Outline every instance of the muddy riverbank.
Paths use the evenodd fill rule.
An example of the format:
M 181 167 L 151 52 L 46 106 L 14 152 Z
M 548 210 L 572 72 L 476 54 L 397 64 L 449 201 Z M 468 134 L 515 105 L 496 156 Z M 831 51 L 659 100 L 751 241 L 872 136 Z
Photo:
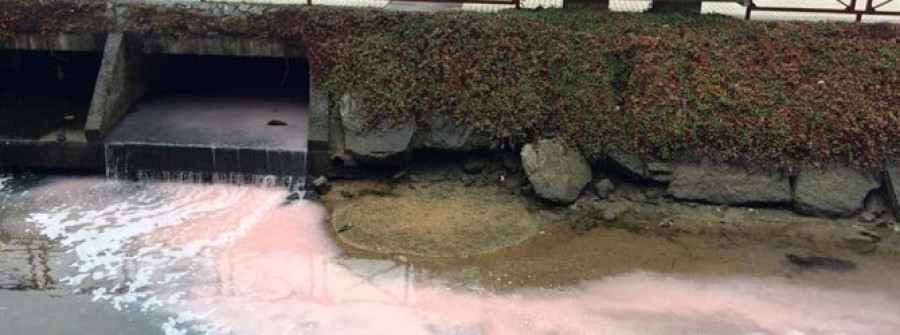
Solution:
M 773 277 L 804 284 L 900 292 L 891 278 L 900 278 L 900 238 L 893 226 L 860 222 L 856 219 L 827 219 L 801 216 L 785 209 L 771 208 L 746 208 L 675 202 L 663 197 L 647 197 L 648 190 L 623 186 L 609 200 L 588 196 L 567 207 L 560 207 L 518 195 L 518 191 L 504 187 L 503 183 L 474 185 L 452 180 L 418 181 L 338 181 L 322 200 L 328 210 L 331 232 L 350 256 L 404 259 L 435 275 L 494 290 L 506 291 L 526 287 L 556 288 L 611 276 L 643 271 L 677 275 Z M 845 261 L 853 265 L 850 270 L 823 264 L 809 264 L 789 260 L 788 255 Z M 530 223 L 507 238 L 502 234 L 515 229 L 507 221 Z M 451 250 L 458 252 L 457 257 L 446 257 Z M 484 212 L 498 214 L 491 216 L 476 215 Z M 483 200 L 491 195 L 498 201 Z M 479 234 L 460 234 L 474 231 Z

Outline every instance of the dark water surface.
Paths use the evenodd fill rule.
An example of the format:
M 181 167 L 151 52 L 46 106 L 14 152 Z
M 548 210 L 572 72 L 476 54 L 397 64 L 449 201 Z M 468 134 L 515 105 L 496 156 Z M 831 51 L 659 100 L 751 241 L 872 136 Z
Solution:
M 895 290 L 803 286 L 779 278 L 723 275 L 695 277 L 636 272 L 552 289 L 526 288 L 500 293 L 426 273 L 401 257 L 375 259 L 348 256 L 337 247 L 323 227 L 324 209 L 313 203 L 283 204 L 283 189 L 249 186 L 108 182 L 98 178 L 0 178 L 0 334 L 526 334 L 894 334 L 900 327 L 900 294 Z M 887 282 L 900 283 L 899 278 L 883 278 Z M 575 254 L 568 262 L 578 262 Z

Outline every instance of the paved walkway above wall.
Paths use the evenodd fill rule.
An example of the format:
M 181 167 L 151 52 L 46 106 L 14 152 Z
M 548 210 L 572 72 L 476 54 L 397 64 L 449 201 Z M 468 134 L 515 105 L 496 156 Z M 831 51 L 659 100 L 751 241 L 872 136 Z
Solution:
M 385 8 L 389 10 L 420 11 L 453 10 L 458 9 L 474 11 L 495 11 L 513 8 L 509 5 L 467 4 L 453 4 L 421 3 L 392 0 L 313 0 L 313 4 L 332 6 Z M 836 14 L 815 14 L 764 12 L 753 12 L 753 20 L 831 20 L 852 21 L 856 18 L 852 15 Z M 756 0 L 756 4 L 760 6 L 810 7 L 839 9 L 844 7 L 835 0 Z M 711 2 L 703 4 L 702 13 L 725 15 L 740 18 L 744 18 L 745 8 L 739 4 L 723 2 Z M 650 6 L 651 0 L 610 0 L 610 11 L 637 12 L 647 10 Z M 555 8 L 562 7 L 563 0 L 522 0 L 522 8 Z M 249 2 L 264 3 L 305 4 L 307 0 L 219 0 L 223 2 Z M 900 23 L 900 16 L 881 16 L 867 15 L 863 17 L 863 22 L 895 22 Z M 900 11 L 900 1 L 895 1 L 878 8 L 883 11 Z M 183 2 L 199 2 L 199 0 L 124 0 L 132 2 L 162 2 L 166 3 Z M 858 8 L 864 9 L 864 1 L 859 1 Z

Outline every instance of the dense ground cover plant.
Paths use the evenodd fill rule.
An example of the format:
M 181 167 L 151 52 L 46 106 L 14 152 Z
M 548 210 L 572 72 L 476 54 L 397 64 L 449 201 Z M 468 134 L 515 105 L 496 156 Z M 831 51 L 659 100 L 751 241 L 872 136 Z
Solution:
M 400 13 L 355 9 L 261 6 L 257 14 L 242 16 L 211 16 L 181 7 L 131 5 L 121 27 L 139 34 L 182 36 L 215 34 L 277 38 L 306 48 L 314 78 L 333 99 L 349 91 L 359 98 L 368 121 L 422 119 L 439 114 L 491 136 L 497 145 L 515 145 L 539 137 L 559 137 L 577 146 L 588 156 L 595 159 L 612 150 L 626 150 L 661 159 L 696 157 L 768 167 L 799 163 L 819 165 L 837 161 L 851 163 L 866 168 L 877 168 L 887 159 L 900 159 L 900 26 L 887 24 L 747 22 L 722 17 L 556 10 L 510 11 L 488 14 L 459 12 L 425 13 Z M 105 30 L 110 25 L 100 17 L 82 16 L 74 19 L 55 6 L 96 6 L 53 2 L 45 4 L 0 1 L 0 36 L 31 31 Z

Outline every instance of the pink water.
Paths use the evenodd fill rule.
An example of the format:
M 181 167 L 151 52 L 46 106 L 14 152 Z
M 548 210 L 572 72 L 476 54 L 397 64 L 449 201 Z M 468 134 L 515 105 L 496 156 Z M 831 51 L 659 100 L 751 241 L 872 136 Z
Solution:
M 323 229 L 324 208 L 312 203 L 282 204 L 282 189 L 215 185 L 155 184 L 141 186 L 108 183 L 97 179 L 60 179 L 32 191 L 31 196 L 44 210 L 31 213 L 27 218 L 46 235 L 55 239 L 75 255 L 74 272 L 63 283 L 92 295 L 97 302 L 142 309 L 145 313 L 166 316 L 160 326 L 169 334 L 668 334 L 895 334 L 900 332 L 900 298 L 890 294 L 798 286 L 776 278 L 665 276 L 642 271 L 556 290 L 524 289 L 518 292 L 498 294 L 475 287 L 460 287 L 459 283 L 420 278 L 422 271 L 402 262 L 348 258 L 342 254 Z

